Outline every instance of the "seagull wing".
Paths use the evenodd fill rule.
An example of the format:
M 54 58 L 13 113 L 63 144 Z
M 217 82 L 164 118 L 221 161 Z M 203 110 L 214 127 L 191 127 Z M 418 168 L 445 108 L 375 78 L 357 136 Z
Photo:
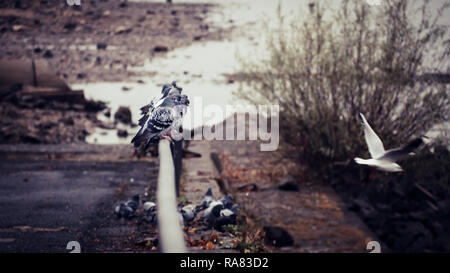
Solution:
M 407 144 L 402 147 L 389 150 L 380 158 L 378 159 L 383 160 L 385 160 L 391 162 L 395 162 L 402 159 L 403 158 L 407 157 L 410 153 L 412 153 L 424 143 L 423 139 L 421 138 L 416 138 Z
M 381 140 L 378 136 L 373 130 L 367 121 L 362 113 L 360 113 L 360 118 L 361 118 L 364 130 L 365 139 L 370 153 L 372 158 L 376 159 L 382 156 L 385 152 L 385 150 L 383 144 Z

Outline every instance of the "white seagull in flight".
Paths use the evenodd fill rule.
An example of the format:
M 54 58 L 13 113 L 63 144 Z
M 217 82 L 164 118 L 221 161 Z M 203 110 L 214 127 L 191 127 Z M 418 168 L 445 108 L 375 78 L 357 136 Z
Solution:
M 389 151 L 385 151 L 382 141 L 372 129 L 362 113 L 359 114 L 361 118 L 364 131 L 365 139 L 372 159 L 364 159 L 357 157 L 354 159 L 356 163 L 370 166 L 382 171 L 389 172 L 403 172 L 404 170 L 395 162 L 407 156 L 412 153 L 423 143 L 424 143 L 423 138 L 425 136 L 417 138 L 411 141 L 407 144 L 402 147 L 388 150 Z

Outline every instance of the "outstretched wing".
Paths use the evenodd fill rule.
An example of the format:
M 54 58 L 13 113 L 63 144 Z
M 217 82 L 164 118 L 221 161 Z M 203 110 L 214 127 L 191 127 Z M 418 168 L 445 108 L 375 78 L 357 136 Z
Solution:
M 365 139 L 370 153 L 372 158 L 376 159 L 382 156 L 385 152 L 385 150 L 383 144 L 381 140 L 376 133 L 372 129 L 362 113 L 360 113 L 360 116 L 364 130 Z
M 407 157 L 410 153 L 412 153 L 424 143 L 423 139 L 421 137 L 415 139 L 411 141 L 407 144 L 402 147 L 389 150 L 380 158 L 380 160 L 384 160 L 392 162 L 395 162 L 402 159 L 403 158 Z

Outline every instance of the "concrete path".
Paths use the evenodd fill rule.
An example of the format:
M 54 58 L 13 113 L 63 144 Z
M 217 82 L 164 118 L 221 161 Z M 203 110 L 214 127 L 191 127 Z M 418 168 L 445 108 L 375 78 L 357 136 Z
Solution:
M 153 236 L 151 228 L 137 223 L 137 219 L 126 221 L 118 218 L 113 214 L 114 206 L 121 200 L 128 200 L 135 194 L 154 196 L 159 163 L 155 160 L 138 160 L 131 158 L 132 150 L 129 145 L 93 145 L 81 144 L 79 145 L 0 145 L 0 208 L 0 252 L 70 252 L 66 248 L 68 241 L 79 241 L 82 252 L 114 252 L 149 251 L 151 248 L 140 248 L 134 244 L 145 232 Z
M 213 192 L 214 197 L 219 198 L 223 197 L 223 195 L 220 191 L 219 187 L 213 177 L 218 174 L 210 157 L 211 149 L 211 144 L 207 141 L 191 141 L 189 148 L 190 151 L 198 153 L 202 155 L 200 158 L 191 158 L 183 160 L 183 171 L 182 178 L 183 176 L 182 194 L 191 202 L 195 204 L 200 204 L 205 193 L 210 186 Z

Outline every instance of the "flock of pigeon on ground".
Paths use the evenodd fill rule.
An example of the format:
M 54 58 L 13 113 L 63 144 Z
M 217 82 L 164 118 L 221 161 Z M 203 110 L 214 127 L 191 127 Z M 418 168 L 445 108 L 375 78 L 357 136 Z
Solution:
M 191 204 L 185 205 L 180 204 L 178 207 L 180 225 L 182 226 L 190 224 L 196 219 L 197 215 L 201 214 L 199 218 L 202 221 L 206 224 L 206 229 L 216 228 L 215 229 L 223 232 L 223 227 L 227 225 L 236 225 L 237 213 L 239 208 L 238 205 L 233 203 L 233 197 L 228 195 L 221 199 L 215 199 L 212 193 L 212 189 L 209 187 L 203 198 L 201 204 L 195 206 Z M 138 216 L 138 210 L 140 203 L 139 195 L 135 195 L 130 201 L 122 202 L 116 206 L 114 211 L 118 218 L 131 219 Z M 157 225 L 157 207 L 155 203 L 150 201 L 143 202 L 143 215 L 141 215 L 141 220 L 153 225 Z

